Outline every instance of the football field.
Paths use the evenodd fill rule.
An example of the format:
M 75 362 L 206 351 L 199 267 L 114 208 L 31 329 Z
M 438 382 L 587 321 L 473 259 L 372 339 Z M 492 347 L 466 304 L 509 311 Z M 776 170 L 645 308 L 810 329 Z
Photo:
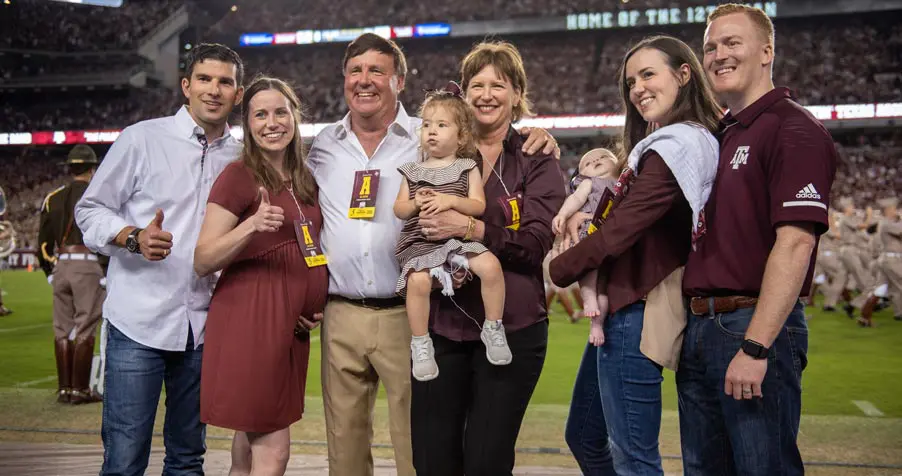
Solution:
M 803 421 L 800 439 L 806 461 L 902 465 L 902 322 L 894 321 L 890 309 L 875 315 L 876 328 L 862 329 L 842 313 L 825 313 L 816 308 L 809 308 L 810 345 L 807 368 L 803 377 Z M 74 407 L 55 404 L 53 392 L 56 386 L 51 317 L 51 289 L 41 272 L 3 271 L 0 276 L 6 306 L 15 313 L 0 320 L 0 440 L 100 441 L 94 433 L 99 428 L 100 405 Z M 519 446 L 527 449 L 526 459 L 561 465 L 572 465 L 570 457 L 534 453 L 566 448 L 562 435 L 575 374 L 588 334 L 588 321 L 571 324 L 557 307 L 551 318 L 549 345 L 546 363 L 519 441 Z M 309 377 L 307 412 L 304 419 L 292 428 L 292 439 L 308 441 L 311 451 L 323 451 L 320 444 L 324 438 L 319 376 L 319 332 L 313 336 Z M 679 454 L 676 396 L 672 372 L 664 370 L 663 404 L 665 411 L 661 437 L 662 453 L 673 456 Z M 385 406 L 381 400 L 377 405 L 376 443 L 389 443 Z M 897 469 L 885 467 L 877 472 L 831 472 L 822 474 L 900 474 L 901 466 Z M 228 437 L 228 431 L 211 428 L 210 437 Z M 44 433 L 46 429 L 65 430 L 61 433 Z

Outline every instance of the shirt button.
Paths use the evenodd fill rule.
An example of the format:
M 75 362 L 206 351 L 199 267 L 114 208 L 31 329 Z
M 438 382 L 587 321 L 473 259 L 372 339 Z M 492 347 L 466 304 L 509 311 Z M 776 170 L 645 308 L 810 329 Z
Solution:
M 366 283 L 371 286 L 372 286 L 373 282 L 371 280 Z
M 367 253 L 366 251 L 364 254 L 364 257 L 368 257 L 369 255 L 368 251 Z

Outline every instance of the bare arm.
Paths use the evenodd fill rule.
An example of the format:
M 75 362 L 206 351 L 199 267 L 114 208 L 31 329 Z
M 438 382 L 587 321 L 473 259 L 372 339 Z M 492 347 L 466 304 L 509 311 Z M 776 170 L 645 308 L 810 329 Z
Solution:
M 768 347 L 772 345 L 797 301 L 807 272 L 812 252 L 816 244 L 816 238 L 814 234 L 814 225 L 809 222 L 778 225 L 776 241 L 767 261 L 759 299 L 745 337 Z
M 458 197 L 454 204 L 453 208 L 461 213 L 465 215 L 476 217 L 480 216 L 484 213 L 486 205 L 485 200 L 485 195 L 480 172 L 476 166 L 468 172 L 469 176 L 468 178 L 469 184 L 468 193 L 468 197 L 464 198 Z
M 222 269 L 231 262 L 248 243 L 255 232 L 255 228 L 252 220 L 246 220 L 238 225 L 238 217 L 223 207 L 215 203 L 209 203 L 194 255 L 194 270 L 201 277 L 206 276 Z
M 592 180 L 583 180 L 576 189 L 565 201 L 557 215 L 562 217 L 565 221 L 576 212 L 587 202 L 592 188 Z
M 399 219 L 406 220 L 419 213 L 419 208 L 414 200 L 410 199 L 410 190 L 406 180 L 403 180 L 397 197 L 392 210 Z

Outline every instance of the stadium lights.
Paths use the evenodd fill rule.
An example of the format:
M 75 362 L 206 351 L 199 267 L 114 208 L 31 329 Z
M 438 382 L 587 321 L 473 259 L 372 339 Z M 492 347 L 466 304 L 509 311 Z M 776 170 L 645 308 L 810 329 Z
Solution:
M 0 133 L 0 146 L 9 145 L 13 146 L 32 145 L 63 145 L 83 143 L 93 144 L 112 143 L 118 138 L 121 130 L 94 130 L 92 131 L 49 131 Z M 608 129 L 622 127 L 626 118 L 620 114 L 598 114 L 592 115 L 541 116 L 521 120 L 516 126 L 540 127 L 550 131 L 598 129 Z M 830 106 L 805 106 L 818 120 L 827 121 L 866 119 L 884 119 L 902 117 L 902 103 L 834 105 Z M 302 124 L 299 128 L 301 135 L 305 138 L 312 138 L 331 123 L 316 123 L 314 124 Z M 243 138 L 243 131 L 240 126 L 231 126 L 230 133 L 239 140 Z

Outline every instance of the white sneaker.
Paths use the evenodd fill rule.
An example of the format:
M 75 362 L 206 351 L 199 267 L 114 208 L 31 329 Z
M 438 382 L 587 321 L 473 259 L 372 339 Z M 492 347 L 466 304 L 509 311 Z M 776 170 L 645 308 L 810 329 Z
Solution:
M 428 381 L 434 379 L 438 376 L 439 372 L 434 355 L 434 347 L 430 336 L 427 335 L 419 338 L 413 337 L 411 341 L 412 374 L 418 381 Z
M 512 360 L 512 354 L 508 345 L 503 325 L 500 321 L 490 321 L 486 320 L 480 335 L 482 341 L 486 347 L 486 356 L 488 361 L 494 365 L 508 365 Z

